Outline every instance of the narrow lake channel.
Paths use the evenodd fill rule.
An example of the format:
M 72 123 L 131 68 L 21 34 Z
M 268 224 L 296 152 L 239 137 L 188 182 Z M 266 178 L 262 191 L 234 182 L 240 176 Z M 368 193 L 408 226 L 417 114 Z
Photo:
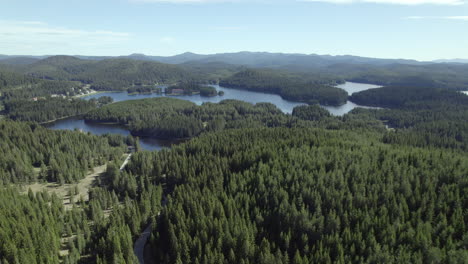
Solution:
M 213 85 L 217 90 L 225 92 L 224 96 L 206 97 L 198 95 L 190 95 L 173 96 L 180 99 L 191 101 L 199 105 L 208 102 L 216 103 L 226 99 L 235 99 L 255 104 L 261 102 L 268 102 L 274 104 L 281 110 L 286 113 L 292 113 L 293 108 L 304 103 L 285 100 L 278 95 L 234 89 Z M 117 125 L 90 123 L 86 123 L 83 119 L 75 118 L 68 118 L 51 123 L 45 126 L 51 129 L 62 130 L 78 130 L 98 135 L 107 133 L 120 134 L 125 136 L 131 134 L 125 127 Z M 115 102 L 147 98 L 164 97 L 164 94 L 148 94 L 130 95 L 125 92 L 107 92 L 87 96 L 82 98 L 87 100 L 94 98 L 98 98 L 102 96 L 109 96 L 113 98 Z M 143 149 L 152 151 L 170 147 L 171 145 L 180 143 L 180 141 L 174 140 L 162 140 L 151 138 L 140 138 L 140 144 Z M 348 94 L 373 88 L 378 88 L 381 86 L 359 83 L 348 82 L 338 86 L 348 92 Z M 343 115 L 357 107 L 365 107 L 349 102 L 341 106 L 322 106 L 334 115 Z

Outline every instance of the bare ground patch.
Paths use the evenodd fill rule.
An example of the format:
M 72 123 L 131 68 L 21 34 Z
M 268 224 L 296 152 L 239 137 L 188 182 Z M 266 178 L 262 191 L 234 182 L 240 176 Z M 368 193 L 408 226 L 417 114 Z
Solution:
M 33 193 L 41 192 L 45 190 L 51 194 L 54 193 L 63 199 L 63 203 L 66 209 L 70 209 L 73 207 L 73 203 L 75 203 L 81 200 L 85 201 L 89 201 L 89 190 L 93 185 L 96 180 L 101 174 L 105 172 L 107 165 L 104 165 L 96 167 L 91 171 L 90 171 L 86 177 L 77 183 L 60 185 L 56 183 L 36 183 L 24 186 L 23 192 L 27 193 L 30 188 Z

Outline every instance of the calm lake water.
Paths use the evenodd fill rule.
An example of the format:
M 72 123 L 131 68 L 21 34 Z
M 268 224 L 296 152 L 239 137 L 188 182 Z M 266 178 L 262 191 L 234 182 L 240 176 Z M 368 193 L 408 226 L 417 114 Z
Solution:
M 341 116 L 349 112 L 355 108 L 358 107 L 373 109 L 376 109 L 376 107 L 369 107 L 356 104 L 350 101 L 347 101 L 344 105 L 338 106 L 321 106 L 323 107 L 329 111 L 332 115 Z M 375 88 L 381 88 L 382 86 L 375 85 L 371 84 L 356 83 L 350 82 L 346 82 L 346 83 L 336 86 L 337 87 L 343 89 L 348 92 L 349 95 L 353 94 L 353 93 L 362 91 Z
M 96 135 L 100 135 L 108 133 L 113 134 L 118 134 L 126 136 L 130 135 L 130 132 L 122 126 L 116 125 L 105 124 L 91 123 L 86 123 L 83 119 L 73 118 L 69 118 L 67 119 L 59 120 L 53 123 L 46 125 L 46 127 L 56 130 L 80 130 L 84 132 L 89 132 Z M 160 150 L 164 148 L 169 148 L 172 144 L 176 144 L 180 142 L 176 140 L 163 140 L 151 138 L 140 138 L 140 145 L 143 149 L 152 151 L 155 150 Z
M 230 99 L 235 99 L 255 104 L 261 102 L 268 102 L 274 104 L 285 113 L 292 113 L 293 108 L 304 103 L 290 101 L 282 99 L 280 95 L 241 90 L 222 87 L 218 85 L 211 85 L 219 91 L 223 91 L 225 94 L 221 96 L 206 97 L 198 95 L 187 95 L 167 96 L 194 102 L 195 104 L 200 105 L 205 102 L 217 103 L 223 100 Z M 166 94 L 144 94 L 130 95 L 126 92 L 111 92 L 107 93 L 100 93 L 82 97 L 85 99 L 98 98 L 102 96 L 109 96 L 113 98 L 115 102 L 148 98 L 162 97 L 166 97 Z
M 346 90 L 348 93 L 350 95 L 357 92 L 364 91 L 370 89 L 377 88 L 381 88 L 382 86 L 372 84 L 368 84 L 351 82 L 346 82 L 343 84 L 337 85 L 336 87 Z
M 193 95 L 171 96 L 173 97 L 194 102 L 199 105 L 205 102 L 209 102 L 216 103 L 226 99 L 233 99 L 240 100 L 251 103 L 268 102 L 274 104 L 285 113 L 292 113 L 293 108 L 304 104 L 299 102 L 294 102 L 282 99 L 279 95 L 227 88 L 216 85 L 214 87 L 219 91 L 224 91 L 224 96 L 206 97 L 198 95 Z M 77 129 L 99 135 L 107 133 L 111 133 L 125 135 L 131 134 L 125 127 L 117 125 L 113 125 L 90 123 L 85 123 L 83 119 L 70 118 L 57 121 L 46 126 L 52 129 L 61 129 L 72 130 Z M 164 94 L 149 94 L 129 95 L 125 92 L 109 92 L 90 95 L 82 98 L 87 100 L 94 98 L 98 98 L 102 96 L 109 96 L 113 98 L 115 102 L 121 101 L 142 99 L 145 98 L 164 97 Z M 179 143 L 181 141 L 175 141 L 161 140 L 150 138 L 140 138 L 140 144 L 143 149 L 148 150 L 158 150 L 169 147 L 173 144 Z M 373 88 L 378 88 L 381 86 L 366 84 L 347 82 L 337 87 L 347 90 L 348 94 Z M 334 115 L 343 115 L 348 112 L 357 107 L 364 107 L 348 101 L 346 104 L 337 107 L 331 106 L 322 106 Z

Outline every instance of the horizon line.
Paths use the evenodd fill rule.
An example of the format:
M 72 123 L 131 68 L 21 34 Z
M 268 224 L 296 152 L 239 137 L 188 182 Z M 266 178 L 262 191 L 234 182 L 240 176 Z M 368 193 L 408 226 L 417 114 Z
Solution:
M 424 60 L 398 57 L 398 58 L 373 57 L 360 55 L 342 54 L 335 55 L 329 54 L 307 53 L 285 52 L 258 51 L 257 51 L 245 51 L 228 52 L 204 53 L 199 53 L 188 51 L 171 55 L 152 55 L 143 53 L 135 52 L 129 54 L 111 55 L 98 55 L 76 54 L 43 54 L 39 55 L 21 54 L 0 54 L 0 56 L 17 57 L 43 57 L 64 56 L 68 56 L 75 57 L 79 56 L 86 57 L 107 57 L 111 58 L 120 57 L 126 57 L 136 55 L 151 57 L 163 57 L 165 58 L 177 56 L 185 54 L 190 54 L 204 56 L 209 56 L 227 54 L 250 53 L 280 54 L 287 55 L 319 56 L 326 57 L 324 56 L 337 57 L 346 57 L 346 56 L 372 59 L 387 60 L 405 60 L 419 62 L 452 61 L 460 60 L 464 60 L 468 61 L 468 59 L 462 58 L 441 58 L 428 60 Z

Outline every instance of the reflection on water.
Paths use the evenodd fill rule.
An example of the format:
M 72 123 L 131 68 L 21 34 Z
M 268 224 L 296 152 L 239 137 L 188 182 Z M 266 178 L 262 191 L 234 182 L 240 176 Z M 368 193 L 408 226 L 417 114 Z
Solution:
M 274 94 L 265 93 L 242 90 L 227 88 L 216 85 L 211 85 L 219 91 L 223 91 L 225 95 L 221 96 L 206 97 L 198 95 L 189 95 L 167 96 L 189 101 L 193 102 L 198 105 L 200 105 L 205 102 L 217 103 L 226 99 L 232 99 L 239 100 L 255 104 L 261 102 L 268 102 L 274 104 L 281 110 L 286 113 L 292 113 L 293 108 L 304 103 L 285 100 L 278 95 Z M 144 94 L 130 95 L 126 92 L 110 92 L 108 93 L 102 93 L 90 95 L 82 98 L 86 99 L 97 98 L 104 96 L 108 96 L 113 98 L 115 102 L 148 98 L 163 97 L 167 95 L 161 94 Z
M 217 103 L 226 99 L 232 99 L 239 100 L 255 104 L 261 102 L 268 102 L 276 105 L 279 109 L 285 113 L 292 113 L 293 108 L 299 105 L 303 105 L 303 103 L 290 101 L 286 100 L 275 94 L 264 93 L 228 88 L 217 85 L 211 85 L 219 91 L 224 91 L 224 96 L 205 97 L 198 95 L 190 95 L 170 96 L 179 99 L 191 101 L 198 105 L 200 105 L 205 102 Z M 109 92 L 107 93 L 101 93 L 83 97 L 85 99 L 98 98 L 102 96 L 109 96 L 113 98 L 115 102 L 121 101 L 142 99 L 145 98 L 164 97 L 164 94 L 144 94 L 130 95 L 126 92 Z M 380 87 L 382 87 L 377 85 L 357 83 L 347 82 L 336 87 L 346 90 L 351 95 L 352 93 Z M 347 103 L 341 106 L 322 106 L 334 115 L 342 115 L 357 107 L 364 107 L 348 101 Z
M 224 91 L 224 96 L 205 97 L 198 95 L 190 95 L 173 96 L 173 97 L 194 102 L 199 105 L 205 102 L 217 103 L 226 99 L 235 99 L 255 104 L 261 102 L 268 102 L 274 104 L 281 110 L 286 113 L 292 113 L 293 108 L 304 103 L 285 100 L 278 95 L 265 93 L 234 89 L 213 85 L 219 91 Z M 81 131 L 99 135 L 107 133 L 120 134 L 126 136 L 131 134 L 124 126 L 93 123 L 86 123 L 84 120 L 76 118 L 70 118 L 56 121 L 46 126 L 52 129 L 81 130 Z M 109 92 L 90 95 L 82 98 L 86 99 L 97 98 L 104 96 L 109 96 L 113 98 L 115 102 L 121 101 L 141 99 L 146 98 L 163 97 L 166 95 L 156 94 L 146 94 L 130 95 L 126 92 Z M 168 148 L 174 144 L 180 143 L 182 141 L 170 140 L 163 140 L 151 138 L 140 138 L 140 144 L 143 149 L 148 150 L 159 150 L 163 148 Z M 378 88 L 381 86 L 366 84 L 348 82 L 337 87 L 346 90 L 349 94 L 373 88 Z M 349 102 L 341 106 L 322 106 L 334 115 L 343 115 L 348 112 L 357 107 L 365 107 Z
M 344 105 L 338 106 L 321 106 L 326 109 L 333 115 L 337 116 L 341 116 L 349 112 L 355 108 L 360 107 L 360 108 L 375 109 L 381 109 L 378 107 L 371 107 L 359 105 L 354 103 L 350 101 L 347 101 Z
M 369 107 L 356 104 L 350 101 L 347 101 L 344 105 L 338 106 L 321 106 L 323 107 L 329 111 L 332 115 L 341 116 L 349 112 L 355 108 L 359 107 L 364 108 L 375 109 L 379 109 L 375 107 Z M 347 82 L 336 87 L 343 89 L 348 92 L 349 95 L 353 94 L 353 93 L 362 91 L 375 88 L 381 88 L 382 86 L 375 85 L 371 84 L 355 83 L 351 82 Z
M 46 125 L 48 128 L 56 130 L 78 130 L 91 133 L 91 134 L 100 135 L 108 133 L 113 134 L 118 134 L 126 136 L 131 134 L 128 130 L 121 126 L 117 125 L 102 124 L 85 122 L 84 120 L 76 118 L 71 118 L 67 119 L 60 120 Z M 152 151 L 155 150 L 160 150 L 164 148 L 169 148 L 172 144 L 176 144 L 180 142 L 176 140 L 164 140 L 152 138 L 140 138 L 140 145 L 143 149 Z
M 336 87 L 343 89 L 348 92 L 349 95 L 352 95 L 354 93 L 367 90 L 370 89 L 377 88 L 381 88 L 382 86 L 371 84 L 358 83 L 350 82 L 346 82 L 343 84 L 337 85 Z

